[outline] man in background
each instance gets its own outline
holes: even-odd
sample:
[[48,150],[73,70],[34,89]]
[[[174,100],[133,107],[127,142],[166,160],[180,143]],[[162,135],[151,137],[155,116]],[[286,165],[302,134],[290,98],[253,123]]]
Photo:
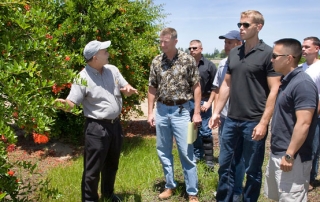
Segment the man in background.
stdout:
[[[319,38],[311,36],[304,39],[302,46],[302,56],[306,58],[306,62],[302,64],[302,67],[304,71],[310,76],[317,86],[318,92],[320,95],[320,65],[319,54],[320,42]],[[312,151],[313,159],[312,167],[311,171],[309,185],[309,191],[313,190],[318,173],[319,164],[320,142],[320,117],[318,117],[317,122],[313,144],[313,153]],[[319,112],[317,113],[320,114]],[[319,110],[319,106],[318,109]]]
[[[201,116],[202,120],[201,127],[198,128],[197,138],[193,144],[194,146],[194,153],[196,160],[201,160],[204,158],[205,162],[209,169],[209,170],[213,171],[214,166],[213,157],[213,140],[212,131],[208,125],[210,119],[212,115],[212,103],[214,99],[215,93],[213,89],[213,81],[217,71],[217,69],[213,62],[205,58],[202,54],[203,49],[202,44],[200,40],[191,40],[189,47],[190,54],[195,58],[201,79],[200,81],[201,87]],[[193,106],[195,101],[191,98],[190,102]],[[193,109],[189,115],[193,116]]]
[[[241,201],[242,191],[242,185],[245,172],[244,162],[242,158],[239,163],[236,165],[234,189],[233,202],[239,202]],[[224,39],[224,49],[227,56],[229,55],[231,49],[241,45],[242,41],[240,36],[240,32],[236,30],[232,30],[224,35],[219,36],[219,39]],[[217,102],[219,95],[219,89],[224,79],[228,66],[227,61],[228,57],[227,57],[220,61],[216,75],[213,84],[215,87],[215,99]],[[221,148],[222,140],[221,136],[223,131],[224,123],[227,116],[229,102],[229,98],[225,105],[220,114],[220,124],[218,132],[220,148]],[[220,152],[224,152],[221,149]]]

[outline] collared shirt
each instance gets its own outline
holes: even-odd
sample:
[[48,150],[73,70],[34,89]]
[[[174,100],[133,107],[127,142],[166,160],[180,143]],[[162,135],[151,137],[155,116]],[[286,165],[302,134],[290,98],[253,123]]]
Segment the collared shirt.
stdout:
[[98,119],[114,119],[120,115],[122,107],[122,98],[121,94],[120,89],[121,88],[128,84],[119,71],[117,67],[108,64],[103,67],[102,75],[97,70],[93,68],[88,65],[79,73],[80,79],[76,79],[71,88],[71,90],[67,98],[77,105],[83,104],[83,108],[84,116],[89,118]]
[[296,115],[296,111],[300,110],[309,109],[315,109],[311,125],[310,125],[307,138],[301,147],[295,155],[299,154],[301,158],[302,162],[312,160],[312,149],[313,139],[317,122],[317,113],[318,95],[316,86],[312,80],[309,75],[304,72],[301,67],[297,67],[292,71],[284,77],[282,78],[281,83],[275,105],[275,107],[271,125],[271,152],[276,155],[284,155],[286,151],[289,146],[297,119]]
[[210,97],[211,91],[214,89],[213,82],[215,76],[217,71],[215,64],[202,56],[199,62],[198,67],[199,73],[201,78],[200,82],[201,86],[201,89],[202,97]]
[[181,51],[179,49],[171,62],[164,53],[157,56],[153,59],[150,69],[149,86],[153,87],[157,89],[156,94],[156,100],[160,99],[163,100],[189,100],[193,98],[193,91],[192,87],[200,81],[199,71],[198,70],[195,59],[190,55]]
[[[227,62],[227,58],[224,58],[224,59],[220,61],[217,72],[214,79],[213,84],[214,87],[216,88],[220,88],[224,79],[228,66]],[[227,116],[228,109],[229,103],[229,99],[228,99],[225,105],[220,114],[223,118],[226,118]]]
[[273,49],[261,40],[249,53],[245,54],[245,42],[243,45],[233,48],[230,52],[227,63],[228,63],[228,67],[227,74],[231,74],[231,81],[228,117],[245,121],[260,121],[265,108],[266,101],[270,91],[268,84],[267,77],[280,76],[280,75],[273,70],[271,60]]

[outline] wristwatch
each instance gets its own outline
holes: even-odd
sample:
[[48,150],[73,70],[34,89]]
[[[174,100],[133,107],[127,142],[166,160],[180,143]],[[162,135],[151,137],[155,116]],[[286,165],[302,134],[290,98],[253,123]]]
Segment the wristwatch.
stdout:
[[294,161],[294,157],[290,156],[292,155],[286,154],[285,155],[285,160],[289,162],[293,162]]

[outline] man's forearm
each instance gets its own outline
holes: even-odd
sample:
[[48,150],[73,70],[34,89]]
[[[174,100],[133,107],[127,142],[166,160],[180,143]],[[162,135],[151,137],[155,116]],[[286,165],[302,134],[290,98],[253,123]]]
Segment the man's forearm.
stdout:
[[301,124],[301,125],[296,124],[294,128],[290,143],[286,153],[292,156],[293,157],[303,144],[304,143],[306,139],[308,134],[309,128],[310,125],[306,124]]
[[225,105],[227,101],[229,98],[230,89],[227,85],[223,85],[219,90],[219,92],[220,93],[216,94],[215,104],[214,105],[214,109],[213,113],[220,114],[220,113]]
[[148,114],[152,114],[153,112],[154,104],[155,100],[156,88],[149,86],[148,93]]
[[194,112],[195,114],[198,113],[200,114],[201,97],[201,87],[199,83],[198,83],[193,87],[194,93],[194,104],[195,104],[194,108]]
[[212,90],[210,94],[210,96],[208,100],[208,101],[212,106],[213,100],[214,102],[215,96],[216,94],[214,90]]
[[271,94],[271,91],[267,99],[265,109],[261,119],[260,122],[261,123],[265,125],[268,125],[273,113],[274,109],[275,102],[277,95],[277,93],[276,92]]

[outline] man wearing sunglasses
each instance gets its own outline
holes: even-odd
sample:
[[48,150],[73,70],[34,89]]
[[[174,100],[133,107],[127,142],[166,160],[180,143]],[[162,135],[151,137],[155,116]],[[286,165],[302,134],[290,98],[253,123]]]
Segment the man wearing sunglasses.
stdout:
[[[241,160],[236,166],[235,176],[234,191],[233,202],[239,202],[241,201],[242,189],[243,180],[245,172],[245,169],[243,160]],[[234,47],[239,46],[242,44],[242,40],[240,36],[240,32],[236,30],[233,30],[224,35],[219,36],[219,39],[224,39],[224,49],[227,56],[230,52]],[[215,88],[215,100],[218,100],[219,94],[219,89],[224,79],[228,66],[227,61],[228,57],[227,57],[222,60],[221,60],[219,64],[217,73],[213,82],[213,84]],[[220,148],[221,148],[222,140],[221,136],[222,134],[224,124],[227,116],[229,102],[228,100],[220,114],[220,124],[218,132]],[[221,149],[220,152],[224,152]]]
[[310,77],[303,71],[301,67],[297,67],[301,57],[302,51],[301,43],[295,39],[287,38],[276,41],[273,50],[272,62],[275,71],[283,75],[279,89],[278,96],[276,100],[274,112],[271,125],[271,149],[269,161],[266,170],[265,183],[264,190],[267,197],[275,201],[284,201],[288,202],[301,201],[307,201],[308,185],[312,163],[312,149],[317,121],[317,108],[319,99],[317,87]]
[[[197,138],[194,143],[194,152],[196,160],[202,160],[204,156],[205,163],[208,167],[210,171],[213,171],[214,166],[213,161],[213,143],[212,130],[209,128],[208,123],[212,114],[212,104],[215,94],[213,90],[213,85],[212,85],[217,69],[213,62],[203,57],[202,53],[203,47],[202,49],[202,44],[200,40],[191,40],[189,48],[190,54],[195,58],[198,68],[201,79],[200,81],[201,87],[201,115],[202,121],[201,125],[198,129],[198,133]],[[195,101],[192,98],[189,103],[193,106]],[[193,109],[189,115],[193,116]]]
[[219,201],[232,201],[234,193],[234,187],[235,169],[236,165],[240,163],[242,157],[244,159],[247,177],[246,184],[243,191],[243,201],[257,201],[259,197],[260,193],[262,177],[262,166],[264,158],[266,136],[269,122],[273,113],[274,105],[280,81],[280,75],[273,71],[271,60],[272,48],[259,39],[258,35],[264,24],[264,19],[262,15],[259,11],[249,10],[241,13],[239,25],[241,39],[246,41],[244,44],[231,50],[227,61],[228,67],[224,80],[219,91],[219,97],[210,122],[210,126],[214,128],[218,127],[221,112],[229,97],[229,108],[227,117],[225,121],[222,136],[221,152],[219,158],[219,180],[216,198]]
[[[312,36],[305,38],[302,45],[302,56],[306,58],[306,62],[302,64],[302,67],[305,71],[312,79],[315,83],[317,87],[319,93],[320,95],[320,63],[319,56],[320,42],[319,38]],[[320,150],[320,116],[319,116],[317,121],[317,125],[314,138],[313,145],[313,160],[311,172],[310,177],[309,191],[313,190],[315,182],[317,177],[318,171],[319,166],[318,166]],[[317,114],[320,114],[319,110]]]

